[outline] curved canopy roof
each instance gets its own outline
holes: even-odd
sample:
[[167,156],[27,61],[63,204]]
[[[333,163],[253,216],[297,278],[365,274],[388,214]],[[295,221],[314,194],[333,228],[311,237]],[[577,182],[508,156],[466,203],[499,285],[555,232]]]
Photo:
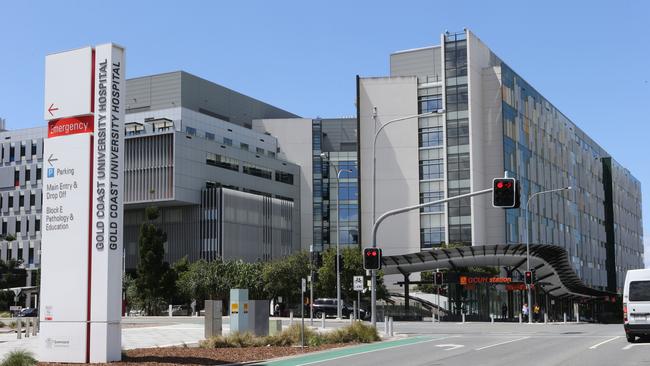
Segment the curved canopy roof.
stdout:
[[[525,271],[526,265],[526,244],[501,244],[500,245],[470,246],[451,248],[436,248],[432,250],[403,255],[383,256],[382,261],[382,269],[385,274],[405,274],[438,269],[453,269],[459,267],[486,266],[513,267]],[[541,244],[530,244],[530,268],[535,271],[537,285],[542,287],[544,291],[555,297],[583,297],[591,298],[611,296],[615,294],[598,290],[584,285],[571,266],[566,250],[560,246]]]

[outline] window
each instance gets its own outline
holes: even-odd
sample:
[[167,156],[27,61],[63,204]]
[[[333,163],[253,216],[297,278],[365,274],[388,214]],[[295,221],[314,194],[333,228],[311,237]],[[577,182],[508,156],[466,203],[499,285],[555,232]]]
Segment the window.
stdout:
[[272,171],[259,166],[253,165],[254,164],[245,163],[243,166],[243,172],[250,175],[260,177],[266,179],[272,179]]
[[426,160],[420,161],[419,172],[419,177],[421,180],[438,179],[443,178],[443,159],[432,159],[430,160]]
[[438,246],[445,242],[445,232],[443,227],[436,227],[432,228],[426,228],[420,229],[420,233],[421,247],[424,248],[430,248],[434,246]]
[[224,138],[223,140],[224,144],[228,146],[232,146],[233,144],[233,143],[232,139],[228,138]]
[[207,181],[206,184],[206,189],[210,189],[217,188],[221,185],[219,183],[212,181]]
[[358,200],[358,195],[357,184],[354,182],[340,182],[338,189],[338,199],[343,201],[344,200]]
[[13,208],[14,198],[13,200],[13,195],[10,194],[8,197],[8,208],[11,209]]
[[443,143],[443,135],[442,126],[432,127],[423,128],[419,129],[419,147],[432,147],[441,146]]
[[267,151],[268,156],[272,158],[275,158],[276,157],[276,153],[272,151]]
[[31,169],[26,169],[25,174],[25,181],[27,182],[31,180]]
[[266,151],[262,148],[256,147],[256,152],[259,154],[264,154],[265,152]]
[[186,128],[185,130],[187,134],[192,136],[196,136],[197,131],[196,129],[192,127],[186,126]]
[[36,178],[37,180],[41,180],[42,178],[42,169],[41,167],[37,167],[36,174]]
[[218,167],[235,171],[239,171],[239,162],[238,160],[222,156],[217,154],[211,153],[206,153],[206,164]]
[[10,146],[10,154],[9,161],[12,162],[15,160],[15,146]]
[[418,99],[419,112],[420,114],[424,113],[431,112],[443,109],[442,99],[442,95],[439,94],[437,95],[419,96]]
[[20,220],[17,220],[15,224],[15,228],[16,234],[19,234],[21,231],[22,227],[21,227],[22,225],[20,224],[22,224]]
[[31,149],[31,154],[32,156],[37,155],[37,147],[36,142],[32,142]]
[[341,179],[354,179],[358,178],[358,172],[357,165],[356,161],[338,161],[340,162],[336,165],[338,166],[338,170],[341,171],[340,176]]
[[2,235],[6,235],[7,233],[7,223],[8,222],[4,221],[2,223]]
[[34,193],[31,193],[30,196],[30,207],[33,206],[35,206],[35,197],[36,197]]
[[629,301],[650,301],[650,281],[631,281],[629,287]]
[[288,184],[293,185],[294,179],[294,178],[293,174],[281,171],[276,171],[275,175],[275,179],[276,181]]
[[22,192],[19,196],[19,207],[24,207],[24,195]]
[[20,182],[19,177],[20,175],[18,170],[15,170],[14,175],[14,179],[15,185],[16,187],[20,186]]
[[205,138],[208,140],[214,141],[215,139],[215,134],[207,132],[205,134]]
[[[435,192],[420,192],[420,203],[424,203],[429,202],[440,200],[444,198],[444,192],[439,191]],[[444,203],[424,207],[420,209],[420,212],[424,212],[439,213],[444,211]]]
[[20,156],[23,157],[24,157],[26,152],[26,148],[24,144],[21,144],[20,149]]
[[35,231],[37,231],[37,232],[41,230],[41,220],[37,218],[35,221]]
[[240,143],[240,147],[243,151],[244,150],[248,151],[249,149],[249,145],[246,143]]

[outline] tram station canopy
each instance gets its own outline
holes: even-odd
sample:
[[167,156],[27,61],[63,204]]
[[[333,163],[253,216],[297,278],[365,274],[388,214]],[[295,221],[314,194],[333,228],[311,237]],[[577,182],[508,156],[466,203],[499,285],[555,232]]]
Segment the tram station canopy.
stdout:
[[[402,255],[384,256],[382,260],[382,269],[385,274],[407,274],[438,269],[449,269],[453,270],[460,267],[478,267],[482,266],[499,267],[509,267],[522,271],[526,271],[526,244],[501,244],[499,245],[471,246],[448,248],[436,248],[431,250]],[[541,244],[530,244],[530,267],[535,273],[535,279],[537,286],[541,286],[545,292],[552,296],[562,298],[597,298],[615,296],[615,294],[595,289],[584,285],[571,266],[566,250],[560,246]]]

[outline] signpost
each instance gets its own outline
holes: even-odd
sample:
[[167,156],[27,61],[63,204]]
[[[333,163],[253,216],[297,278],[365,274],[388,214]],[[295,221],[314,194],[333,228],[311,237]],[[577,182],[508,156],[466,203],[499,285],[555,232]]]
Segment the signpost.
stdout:
[[354,291],[357,291],[357,304],[355,318],[358,320],[360,317],[360,309],[361,305],[360,298],[361,292],[365,291],[364,290],[364,282],[363,284],[364,277],[362,276],[354,276],[353,279],[353,287]]
[[48,138],[43,146],[46,155],[43,203],[44,228],[42,236],[41,325],[39,360],[47,362],[107,362],[121,360],[122,236],[122,215],[123,179],[122,175],[125,78],[124,48],[111,44],[105,44],[46,56],[44,117],[48,122]]

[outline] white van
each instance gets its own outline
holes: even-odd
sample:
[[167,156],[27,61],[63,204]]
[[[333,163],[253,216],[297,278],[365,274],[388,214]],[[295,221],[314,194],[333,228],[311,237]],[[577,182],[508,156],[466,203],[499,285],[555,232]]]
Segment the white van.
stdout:
[[623,297],[623,306],[624,328],[628,342],[635,342],[636,336],[643,337],[650,336],[650,269],[640,269],[638,270],[631,270],[627,271],[624,288]]

